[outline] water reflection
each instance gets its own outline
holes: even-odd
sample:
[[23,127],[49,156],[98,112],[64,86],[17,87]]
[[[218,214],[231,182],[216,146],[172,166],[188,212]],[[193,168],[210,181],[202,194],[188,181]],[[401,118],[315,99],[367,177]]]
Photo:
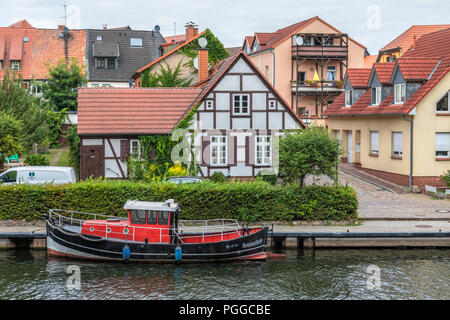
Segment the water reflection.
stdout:
[[[181,265],[100,263],[52,259],[47,259],[45,251],[16,250],[0,251],[0,299],[450,299],[450,250],[346,250],[286,251],[286,259],[263,262],[246,262],[207,264],[189,264]],[[69,290],[66,286],[69,276],[66,269],[71,265],[78,265],[81,272],[81,283],[80,290]],[[370,291],[367,286],[369,264],[380,268],[380,289]]]

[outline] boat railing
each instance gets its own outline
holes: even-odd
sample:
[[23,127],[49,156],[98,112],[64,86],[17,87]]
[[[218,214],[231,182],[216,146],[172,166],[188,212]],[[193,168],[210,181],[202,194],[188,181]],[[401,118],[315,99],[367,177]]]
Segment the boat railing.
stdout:
[[[234,219],[191,220],[180,220],[178,228],[157,227],[145,225],[141,226],[129,225],[127,217],[110,216],[101,214],[81,212],[77,211],[54,209],[49,209],[49,220],[61,227],[65,226],[69,226],[82,228],[85,221],[89,220],[89,227],[101,226],[104,231],[103,238],[116,238],[124,237],[131,241],[135,241],[137,231],[141,229],[149,230],[154,229],[156,234],[159,234],[159,243],[167,242],[170,236],[181,243],[190,238],[197,238],[201,235],[204,243],[208,237],[220,235],[222,240],[227,235],[240,232],[241,228],[240,224]],[[118,232],[113,227],[122,226],[126,228]],[[108,223],[108,219],[115,220]],[[122,220],[124,224],[119,224]],[[94,221],[96,220],[104,220],[102,221]],[[125,229],[128,231],[125,233]]]

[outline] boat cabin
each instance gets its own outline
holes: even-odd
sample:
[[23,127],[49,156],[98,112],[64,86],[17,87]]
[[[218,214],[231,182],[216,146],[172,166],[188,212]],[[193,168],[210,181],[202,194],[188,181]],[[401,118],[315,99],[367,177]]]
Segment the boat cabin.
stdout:
[[145,201],[129,200],[125,203],[124,208],[127,211],[128,219],[124,219],[119,217],[105,220],[88,220],[83,223],[82,228],[82,234],[137,242],[152,243],[171,243],[175,241],[178,225],[178,221],[180,209],[179,204],[170,199],[164,202],[149,202]]

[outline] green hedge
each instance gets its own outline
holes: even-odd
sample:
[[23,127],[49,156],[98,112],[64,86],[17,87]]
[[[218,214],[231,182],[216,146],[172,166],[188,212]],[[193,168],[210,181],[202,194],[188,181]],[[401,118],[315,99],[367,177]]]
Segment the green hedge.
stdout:
[[172,198],[181,204],[181,219],[245,218],[251,216],[251,220],[268,221],[279,220],[283,221],[298,220],[357,220],[357,213],[358,203],[355,191],[351,187],[317,186],[310,186],[301,188],[297,186],[274,186],[264,182],[239,182],[223,184],[216,184],[208,182],[193,184],[147,183],[138,183],[126,181],[102,181],[94,180],[79,183],[59,186],[45,185],[37,186],[30,185],[0,186],[0,220],[12,219],[17,220],[21,219],[30,220],[39,219],[51,208],[115,215],[125,215],[123,208],[124,203],[129,199],[134,199],[152,201],[163,201]]

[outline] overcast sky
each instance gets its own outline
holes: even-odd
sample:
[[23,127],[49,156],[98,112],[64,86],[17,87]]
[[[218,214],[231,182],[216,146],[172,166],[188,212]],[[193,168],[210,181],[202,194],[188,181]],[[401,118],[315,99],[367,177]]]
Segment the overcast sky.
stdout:
[[[278,29],[314,16],[319,16],[341,31],[347,33],[353,38],[366,46],[371,54],[376,54],[378,50],[413,24],[450,24],[450,0],[374,0],[370,1],[326,0],[295,1],[289,0],[151,0],[144,1],[132,0],[66,0],[68,7],[68,25],[72,28],[101,28],[103,24],[113,27],[129,25],[134,29],[151,30],[156,24],[160,25],[162,34],[166,36],[174,34],[174,21],[177,33],[183,33],[185,22],[193,21],[199,25],[200,30],[208,28],[228,47],[241,46],[245,35],[251,35],[255,32],[273,32]],[[0,26],[6,26],[18,20],[27,19],[34,27],[53,28],[64,23],[64,0],[15,0],[11,1],[1,0],[0,13]]]

